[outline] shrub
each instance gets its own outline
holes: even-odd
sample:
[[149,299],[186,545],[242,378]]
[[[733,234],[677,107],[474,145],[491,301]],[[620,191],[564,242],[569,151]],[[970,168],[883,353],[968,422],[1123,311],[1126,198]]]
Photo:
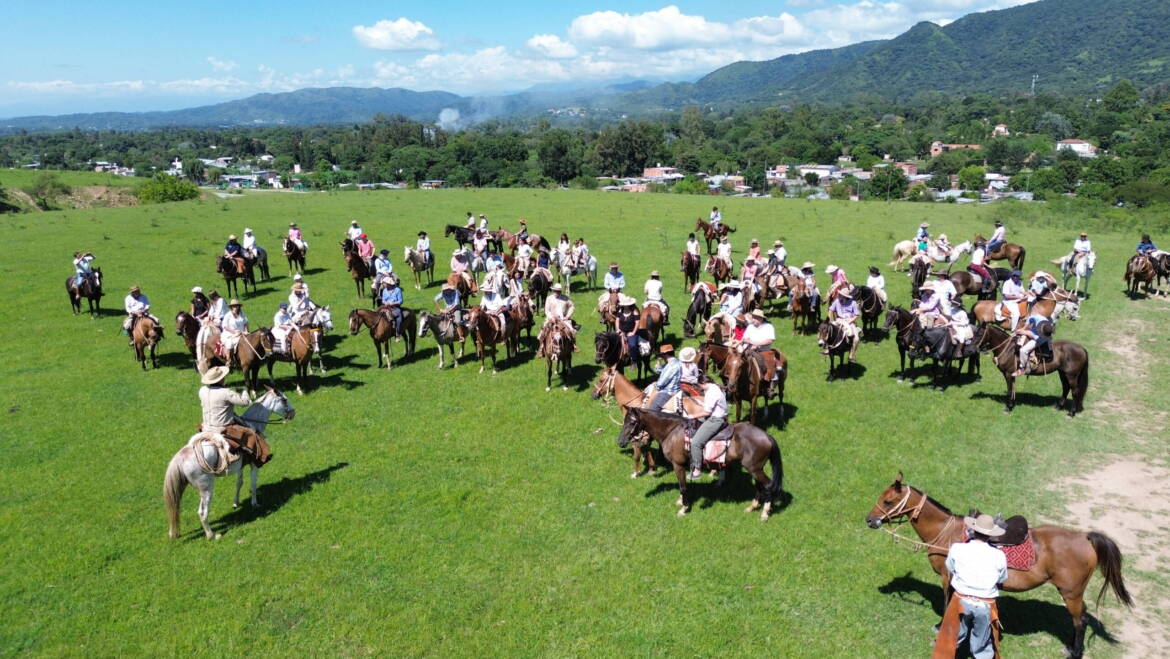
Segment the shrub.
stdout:
[[672,189],[674,193],[681,194],[687,194],[698,195],[707,193],[707,185],[704,181],[693,175],[688,175],[683,179],[675,183]]
[[200,194],[197,187],[190,182],[160,172],[150,181],[138,187],[136,192],[140,201],[144,203],[160,203],[187,200],[197,198]]

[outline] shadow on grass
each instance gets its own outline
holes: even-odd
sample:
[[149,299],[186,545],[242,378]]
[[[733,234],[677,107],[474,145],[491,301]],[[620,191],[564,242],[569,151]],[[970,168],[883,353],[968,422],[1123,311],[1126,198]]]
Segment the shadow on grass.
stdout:
[[[316,485],[328,482],[334,472],[348,466],[348,462],[340,462],[326,468],[295,478],[285,478],[273,483],[262,483],[257,489],[258,508],[252,508],[247,502],[246,498],[249,476],[245,473],[244,488],[241,492],[241,507],[227,514],[211,524],[214,531],[218,532],[262,518],[276,512],[295,496],[308,493]],[[229,477],[225,483],[234,486]],[[204,536],[200,533],[195,536],[200,539]]]
[[312,268],[306,268],[304,272],[305,276],[322,273],[327,271],[327,268],[319,267]]
[[[1002,593],[998,600],[999,614],[1004,624],[1003,633],[1007,635],[1022,636],[1045,633],[1066,645],[1072,641],[1072,623],[1068,611],[1064,606],[1032,599],[1024,599],[1022,594],[1007,595]],[[934,614],[941,618],[943,613],[942,588],[938,583],[928,583],[913,577],[908,573],[891,580],[877,589],[882,594],[895,596],[903,601],[922,606],[929,606]],[[1086,627],[1092,632],[1085,639],[1097,637],[1112,645],[1119,643],[1117,638],[1111,634],[1097,618],[1085,612]]]
[[[1060,395],[1047,395],[1030,392],[1020,392],[1018,382],[1023,378],[1017,380],[1016,406],[1039,407],[1048,407],[1055,408],[1060,399]],[[991,399],[1006,405],[1007,400],[1006,387],[1002,393],[976,392],[971,394],[970,399],[974,400],[979,399]]]
[[865,365],[859,362],[846,362],[837,366],[829,371],[828,367],[827,358],[826,356],[826,381],[845,380],[859,380],[865,374],[868,369]]
[[[175,368],[195,370],[195,363],[194,359],[186,349],[184,344],[182,352],[173,351],[164,353],[157,354],[159,368]],[[183,340],[179,339],[180,343]]]

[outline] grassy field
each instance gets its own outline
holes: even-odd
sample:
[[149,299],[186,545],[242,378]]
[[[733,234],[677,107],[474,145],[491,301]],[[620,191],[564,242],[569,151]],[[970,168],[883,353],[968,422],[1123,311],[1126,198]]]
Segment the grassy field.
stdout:
[[[429,230],[441,264],[452,249],[441,228],[471,210],[511,229],[522,216],[537,233],[584,235],[600,261],[619,260],[630,284],[639,289],[651,268],[663,271],[679,334],[684,307],[677,256],[695,218],[710,211],[711,198],[520,190],[470,190],[313,194],[266,193],[176,204],[0,217],[8,248],[0,265],[2,352],[0,438],[5,463],[0,481],[0,653],[47,655],[207,655],[708,656],[926,656],[941,592],[925,558],[892,546],[887,535],[867,529],[862,520],[897,472],[953,508],[1025,513],[1034,523],[1063,519],[1067,492],[1052,483],[1117,453],[1139,450],[1119,429],[1127,415],[1165,405],[1159,381],[1135,380],[1103,346],[1117,336],[1120,318],[1157,327],[1157,342],[1141,348],[1151,371],[1166,363],[1164,302],[1123,297],[1119,278],[1136,238],[1131,231],[1093,234],[1099,269],[1079,323],[1062,322],[1058,335],[1087,345],[1093,367],[1085,414],[1072,421],[1050,408],[1061,388],[1056,377],[1026,381],[1015,414],[1002,415],[1003,379],[985,363],[985,378],[939,393],[893,380],[898,354],[890,339],[860,348],[860,377],[829,383],[813,337],[791,337],[787,315],[776,320],[780,347],[790,356],[789,426],[769,429],[780,443],[791,504],[766,523],[742,512],[751,488],[742,472],[725,492],[702,482],[692,515],[676,519],[674,477],[630,479],[631,459],[616,448],[608,410],[590,397],[595,292],[574,291],[584,339],[572,391],[544,393],[544,363],[525,353],[494,376],[471,365],[439,372],[433,340],[422,339],[417,357],[390,371],[378,370],[369,337],[345,335],[344,317],[358,302],[336,241],[353,218],[398,262],[419,229]],[[230,510],[231,483],[220,479],[211,517],[223,540],[203,541],[190,489],[183,500],[184,540],[168,541],[160,491],[164,467],[198,424],[197,378],[184,347],[170,330],[191,286],[218,287],[213,262],[227,235],[251,226],[272,255],[274,279],[244,301],[253,325],[266,324],[290,286],[277,240],[289,221],[299,222],[311,244],[308,280],[318,302],[333,305],[339,330],[326,339],[328,375],[316,377],[292,424],[269,428],[275,460],[261,472],[260,510]],[[1035,208],[720,199],[739,256],[751,238],[784,240],[794,262],[837,263],[858,279],[870,264],[882,264],[894,303],[908,301],[908,279],[885,269],[891,247],[925,219],[959,243],[1005,216],[1012,240],[1028,246],[1030,270],[1068,250],[1076,231]],[[1069,620],[1053,588],[1002,598],[1006,655],[1055,657],[1069,634]],[[140,372],[119,329],[124,289],[139,283],[168,328],[159,371]],[[108,310],[97,320],[69,315],[63,284],[75,249],[93,250],[106,274]],[[1109,597],[1094,613],[1113,634],[1124,612]],[[1121,655],[1125,648],[1099,636],[1088,639],[1092,656]],[[407,288],[407,306],[429,308],[438,285],[421,293]],[[276,365],[280,386],[291,391],[291,365]],[[1156,579],[1129,565],[1127,579]],[[1164,460],[1165,447],[1139,449]]]
[[108,173],[102,173],[90,171],[45,171],[18,169],[0,169],[0,183],[5,187],[26,187],[32,185],[41,174],[50,173],[57,177],[60,182],[70,187],[83,186],[98,186],[135,187],[146,180],[142,178],[120,176]]

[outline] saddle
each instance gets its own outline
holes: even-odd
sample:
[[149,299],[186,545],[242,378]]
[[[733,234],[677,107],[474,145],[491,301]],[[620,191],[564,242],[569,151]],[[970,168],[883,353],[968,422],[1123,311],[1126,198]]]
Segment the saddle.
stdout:
[[246,426],[238,424],[233,424],[225,428],[222,434],[229,444],[232,450],[239,453],[258,466],[262,466],[271,460],[272,456],[268,445],[262,435]]
[[[725,424],[722,429],[704,445],[703,456],[704,462],[721,468],[726,466],[731,442],[733,429],[732,424]],[[691,446],[691,439],[703,422],[703,419],[689,419],[686,423],[684,430],[685,434],[684,448],[689,453]]]
[[[1016,515],[1004,520],[1001,515],[996,518],[997,523],[1007,531],[1001,536],[990,540],[989,544],[1003,552],[1006,558],[1009,569],[1020,570],[1029,570],[1035,565],[1037,558],[1034,542],[1030,532],[1029,524],[1024,516]],[[972,516],[978,516],[979,511],[972,510]]]
[[[1003,300],[994,306],[994,317],[997,322],[1002,322],[1010,317],[1010,303]],[[1020,301],[1015,303],[1019,311],[1019,318],[1025,318],[1028,312],[1026,301]]]

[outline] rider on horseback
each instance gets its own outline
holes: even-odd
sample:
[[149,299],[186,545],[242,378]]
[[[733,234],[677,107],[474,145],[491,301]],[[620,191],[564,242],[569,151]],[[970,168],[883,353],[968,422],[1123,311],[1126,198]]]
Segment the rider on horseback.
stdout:
[[949,303],[944,302],[944,296],[938,292],[938,282],[925,282],[920,288],[920,298],[917,305],[911,310],[913,314],[919,316],[919,324],[924,330],[944,325],[946,321],[945,317],[949,310]]
[[350,227],[347,228],[346,233],[347,238],[352,241],[356,241],[359,237],[363,235],[363,229],[361,228],[356,220],[352,220]]
[[673,344],[664,344],[659,349],[660,358],[667,361],[659,370],[659,376],[655,385],[655,396],[647,407],[651,411],[659,412],[674,394],[679,393],[681,386],[682,364],[675,355]]
[[1074,241],[1072,251],[1067,259],[1070,267],[1075,267],[1079,260],[1087,257],[1092,251],[1091,243],[1086,232],[1081,232],[1077,240]]
[[970,256],[970,263],[967,268],[967,271],[979,277],[982,283],[982,292],[987,293],[994,290],[995,282],[995,278],[993,274],[984,264],[987,253],[985,243],[981,241],[977,241],[974,246]]
[[203,293],[203,288],[196,286],[191,289],[192,297],[189,307],[189,314],[201,322],[205,320],[211,305],[209,299]]
[[288,232],[288,240],[294,244],[297,247],[307,253],[308,244],[303,239],[302,231],[295,222],[290,222]]
[[516,236],[518,244],[527,244],[529,235],[527,223],[525,218],[519,218],[519,228]]
[[502,336],[506,334],[507,322],[506,316],[507,306],[504,299],[496,293],[495,289],[484,289],[481,307],[496,324],[499,332]]
[[506,274],[504,268],[504,264],[502,260],[488,258],[489,259],[486,265],[487,271],[481,287],[482,290],[492,290],[498,294],[506,283]]
[[866,286],[872,290],[878,297],[883,305],[888,304],[888,297],[885,288],[885,283],[884,276],[880,274],[879,268],[875,266],[870,266]]
[[361,258],[368,271],[373,269],[373,262],[376,249],[374,243],[368,239],[368,235],[362,232],[354,242],[359,258]]
[[243,248],[237,240],[236,234],[230,234],[224,249],[224,255],[234,261],[237,274],[243,274],[246,270],[246,265],[243,250]]
[[243,249],[245,258],[252,259],[256,259],[258,255],[258,248],[256,236],[253,233],[251,228],[245,228],[241,244]]
[[659,307],[663,314],[663,326],[669,325],[669,306],[662,296],[663,283],[659,280],[659,271],[653,270],[650,274],[650,279],[645,282],[644,289],[645,301],[643,305],[643,309],[648,305],[652,304]]
[[224,355],[231,356],[241,339],[249,330],[249,321],[242,311],[242,303],[237,299],[233,299],[228,303],[229,313],[223,317],[221,323],[220,344]]
[[433,252],[431,251],[429,238],[425,231],[419,231],[416,243],[416,251],[424,258],[424,265],[429,267],[433,266],[434,260]]
[[770,272],[774,273],[780,268],[786,267],[787,250],[781,240],[776,240],[773,244],[773,248],[767,252],[769,257],[767,266]]
[[[619,269],[619,265],[616,261],[609,264],[609,270],[606,274],[603,280],[603,285],[606,291],[601,296],[599,300],[599,308],[603,308],[611,300],[617,300],[626,284],[623,273]],[[610,304],[610,312],[616,312],[615,305]]]
[[400,338],[403,316],[402,308],[403,298],[403,292],[395,275],[391,274],[387,278],[385,286],[382,290],[380,300],[381,305],[379,310],[391,322],[394,329],[394,338]]
[[299,282],[293,286],[292,292],[289,297],[290,311],[298,325],[303,323],[307,318],[311,316],[315,308],[313,303],[304,284]]
[[720,235],[721,228],[722,217],[718,207],[713,207],[710,216],[710,224],[716,236]]
[[1004,282],[1001,292],[1003,300],[1003,305],[1011,316],[1011,328],[1015,328],[1019,322],[1019,302],[1024,301],[1028,296],[1027,292],[1020,281],[1022,274],[1019,270],[1012,270],[1010,279]]
[[[724,283],[721,287],[724,291],[720,299],[720,309],[716,314],[712,315],[711,320],[719,319],[725,328],[729,325],[734,326],[733,319],[743,312],[743,297],[741,289],[741,282],[734,280]],[[724,336],[726,341],[732,331],[725,331]]]
[[[846,339],[850,341],[851,346],[848,358],[851,362],[855,360],[861,334],[860,329],[856,323],[860,313],[857,304],[853,299],[851,291],[843,289],[838,292],[836,298],[830,306],[829,314],[831,321],[843,331]],[[827,345],[821,354],[830,354]]]
[[717,434],[726,424],[726,419],[728,412],[728,406],[723,388],[714,382],[708,381],[702,385],[703,397],[703,413],[695,418],[705,419],[691,438],[690,454],[691,470],[687,477],[688,481],[700,478],[703,459],[703,450],[708,441]]
[[209,305],[206,319],[206,323],[214,327],[219,328],[222,322],[223,317],[228,313],[226,302],[213,288],[208,294],[208,301]]
[[1028,317],[1023,325],[1013,332],[1019,336],[1018,342],[1019,348],[1017,369],[1011,377],[1019,377],[1031,373],[1032,367],[1030,359],[1033,352],[1045,353],[1050,344],[1055,325],[1049,318],[1041,314],[1033,313]]
[[[815,278],[814,269],[816,264],[806,261],[801,265],[801,271],[803,278],[803,283],[805,291],[809,298],[811,308],[814,309],[818,308],[820,293]],[[790,299],[789,310],[791,310],[791,301]]]
[[526,275],[530,268],[531,256],[533,252],[533,248],[526,241],[519,243],[516,253],[516,270]]
[[995,229],[987,242],[986,251],[988,255],[992,254],[1002,245],[1006,242],[1006,229],[1001,220],[995,220]]
[[577,327],[572,318],[575,308],[573,302],[563,294],[563,289],[560,283],[554,283],[549,291],[553,294],[547,298],[544,308],[545,319],[538,336],[538,345],[542,347],[538,352],[537,357],[543,357],[542,352],[546,333],[551,326],[559,323],[562,328],[572,336],[575,336]]
[[549,269],[550,262],[550,258],[547,247],[541,246],[538,251],[537,262],[536,267],[533,273],[533,277],[538,272],[542,274],[547,281],[552,281],[553,279],[551,272]]
[[929,240],[930,236],[929,232],[927,230],[930,225],[926,222],[922,222],[919,227],[914,237],[913,241],[916,246]]
[[453,251],[450,263],[450,268],[452,272],[460,276],[469,290],[474,289],[473,280],[468,270],[469,264],[465,250],[458,248]]
[[450,284],[444,283],[439,294],[436,295],[434,299],[436,306],[442,304],[441,311],[444,315],[453,316],[456,324],[460,326],[465,326],[464,311],[458,290]]
[[245,392],[237,393],[223,386],[223,382],[229,372],[229,366],[217,366],[210,369],[200,377],[203,385],[198,392],[202,413],[201,431],[225,436],[234,452],[243,451],[249,453],[258,464],[263,465],[271,459],[271,454],[261,435],[247,426],[243,425],[235,415],[234,405],[244,406],[253,403]]
[[374,260],[373,265],[374,276],[373,277],[373,285],[375,289],[380,286],[383,278],[393,274],[393,267],[388,250],[384,249],[379,251],[379,256]]
[[[760,309],[754,309],[748,317],[748,324],[741,339],[738,343],[737,348],[741,354],[746,354],[749,349],[762,355],[772,351],[775,338],[774,328],[767,320],[765,313]],[[777,378],[775,361],[764,357],[764,363],[766,367],[766,371],[763,375],[764,382],[769,384]]]
[[952,342],[962,347],[974,338],[974,331],[970,324],[969,318],[966,312],[962,306],[956,302],[952,307],[949,317],[948,326],[949,331]]
[[75,287],[80,288],[85,280],[89,279],[93,275],[92,263],[95,258],[93,254],[89,252],[74,252],[73,264],[75,271]]
[[753,260],[757,262],[760,260],[760,250],[759,243],[758,239],[752,239],[748,251],[747,258]]
[[831,264],[826,267],[825,273],[832,276],[832,282],[827,296],[831,303],[842,290],[847,290],[852,289],[852,284],[850,283],[844,270],[836,265]]
[[130,287],[128,295],[124,299],[124,308],[128,316],[123,323],[123,328],[131,338],[129,343],[133,346],[133,328],[141,317],[150,317],[156,324],[160,321],[150,313],[150,303],[148,299],[141,291],[139,286],[135,285]]
[[282,353],[288,351],[285,342],[289,332],[295,329],[294,319],[292,315],[289,311],[289,306],[287,302],[281,301],[273,318],[271,331],[274,339],[273,351]]
[[635,298],[619,293],[618,298],[619,311],[616,316],[615,327],[622,336],[628,357],[631,362],[636,362],[640,359],[638,329],[640,315],[637,309]]
[[716,249],[716,258],[724,262],[729,272],[733,271],[733,264],[731,255],[732,249],[729,239],[725,234],[724,236],[720,238],[719,243]]

